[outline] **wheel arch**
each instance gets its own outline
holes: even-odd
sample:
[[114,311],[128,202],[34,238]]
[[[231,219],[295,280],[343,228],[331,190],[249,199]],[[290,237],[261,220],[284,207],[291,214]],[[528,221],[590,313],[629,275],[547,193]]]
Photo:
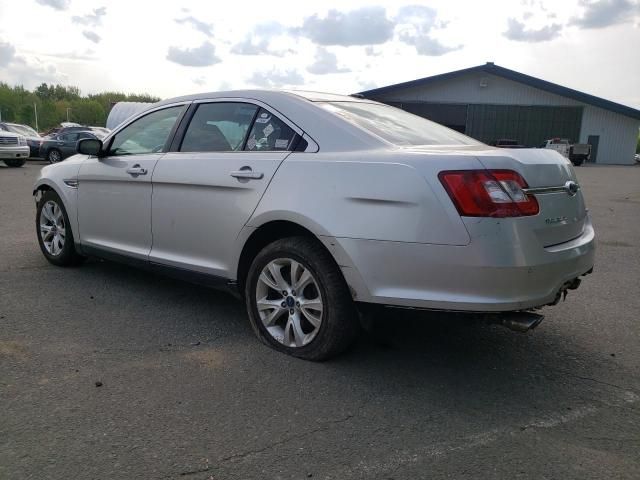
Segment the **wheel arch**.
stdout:
[[240,251],[237,262],[236,279],[239,293],[244,296],[244,288],[247,275],[252,262],[256,255],[267,245],[279,239],[295,236],[301,236],[311,238],[318,242],[331,256],[353,294],[354,290],[344,273],[344,268],[352,267],[350,259],[346,258],[346,254],[332,237],[316,233],[312,230],[319,231],[315,228],[309,226],[307,222],[302,222],[290,219],[271,219],[259,225],[245,227],[245,234],[246,238]]
[[32,193],[37,203],[43,194],[48,191],[54,191],[60,199],[67,213],[71,226],[72,235],[76,245],[80,244],[78,219],[75,198],[71,197],[77,190],[74,188],[68,188],[68,192],[63,191],[56,183],[48,178],[42,178],[37,181],[33,188]]

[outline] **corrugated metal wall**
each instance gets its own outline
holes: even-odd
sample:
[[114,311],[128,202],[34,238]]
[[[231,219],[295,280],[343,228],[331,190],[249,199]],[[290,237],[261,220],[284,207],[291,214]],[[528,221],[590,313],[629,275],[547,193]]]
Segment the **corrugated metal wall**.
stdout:
[[530,147],[538,147],[547,139],[556,137],[569,139],[572,143],[579,140],[582,111],[582,107],[565,107],[502,105],[470,104],[468,108],[468,113],[466,127],[466,134],[487,143],[502,139],[510,139],[517,140],[520,144]]
[[[640,121],[563,97],[497,76],[476,72],[452,80],[448,80],[426,86],[408,88],[376,97],[377,100],[389,103],[425,102],[435,104],[447,104],[468,105],[470,110],[475,105],[544,106],[583,107],[582,121],[580,125],[580,142],[585,143],[589,135],[600,135],[597,163],[632,164],[640,125]],[[521,141],[525,139],[515,138]]]

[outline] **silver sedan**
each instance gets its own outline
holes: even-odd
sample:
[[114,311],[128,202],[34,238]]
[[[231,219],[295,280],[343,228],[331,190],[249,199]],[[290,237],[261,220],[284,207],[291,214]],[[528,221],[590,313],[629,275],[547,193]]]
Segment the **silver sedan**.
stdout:
[[560,296],[579,285],[579,277],[593,270],[595,234],[571,163],[556,152],[539,149],[496,149],[422,118],[386,105],[351,97],[308,92],[236,91],[187,96],[160,102],[119,126],[103,140],[87,139],[78,142],[78,154],[61,163],[44,167],[33,189],[37,202],[37,235],[44,256],[55,265],[71,265],[93,256],[122,261],[201,283],[223,287],[244,298],[251,323],[258,337],[273,348],[302,358],[320,360],[339,353],[351,343],[360,328],[358,313],[384,306],[485,313],[519,331],[534,327],[541,318],[530,310],[557,302]]

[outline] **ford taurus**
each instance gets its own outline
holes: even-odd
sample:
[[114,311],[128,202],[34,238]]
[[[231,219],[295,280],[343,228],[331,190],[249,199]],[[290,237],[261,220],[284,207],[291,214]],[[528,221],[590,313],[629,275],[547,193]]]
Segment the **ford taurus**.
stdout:
[[37,237],[44,257],[57,266],[75,265],[91,255],[159,270],[188,280],[228,288],[244,298],[250,322],[258,337],[273,348],[302,358],[320,360],[339,353],[351,343],[359,329],[358,312],[374,305],[490,314],[501,318],[515,329],[528,330],[540,321],[530,311],[557,302],[561,295],[578,286],[581,276],[592,271],[594,259],[594,231],[571,163],[556,152],[538,149],[497,149],[400,109],[359,98],[310,92],[238,91],[187,96],[159,102],[118,127],[103,140],[85,139],[78,141],[78,154],[61,163],[44,167],[35,185]]

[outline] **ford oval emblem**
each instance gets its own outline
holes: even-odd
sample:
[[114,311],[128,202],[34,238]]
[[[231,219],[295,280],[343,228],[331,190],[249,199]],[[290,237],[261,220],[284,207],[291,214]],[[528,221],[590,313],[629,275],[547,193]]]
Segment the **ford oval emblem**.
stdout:
[[575,196],[579,190],[581,188],[580,187],[576,182],[572,181],[567,181],[564,186],[566,193],[570,196]]

